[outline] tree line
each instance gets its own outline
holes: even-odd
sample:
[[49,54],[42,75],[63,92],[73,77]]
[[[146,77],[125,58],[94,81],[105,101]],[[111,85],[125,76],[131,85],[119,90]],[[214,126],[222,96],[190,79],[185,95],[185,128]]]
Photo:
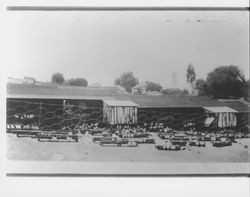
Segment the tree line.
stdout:
[[88,86],[88,81],[84,78],[73,78],[66,80],[65,79],[62,73],[55,73],[52,75],[51,82],[57,84],[62,84],[74,86],[84,86],[82,87]]
[[[250,80],[246,80],[242,72],[238,67],[233,65],[225,66],[221,66],[216,68],[212,71],[208,73],[206,79],[197,78],[196,72],[195,71],[195,67],[191,64],[189,64],[186,71],[186,81],[190,87],[191,91],[191,94],[193,94],[195,90],[198,91],[198,95],[205,95],[220,99],[235,98],[244,98],[249,100],[250,96]],[[131,92],[133,87],[139,83],[139,81],[134,75],[131,71],[123,73],[119,78],[117,78],[113,84],[123,86],[127,92]],[[187,89],[182,90],[163,89],[161,85],[157,83],[149,81],[147,84],[147,91],[158,91],[164,94],[189,94]]]
[[[195,68],[192,64],[189,64],[186,71],[186,81],[190,88],[192,95],[196,91],[198,91],[198,95],[205,95],[210,96],[214,98],[226,99],[227,98],[240,98],[244,97],[245,99],[249,100],[250,96],[250,80],[246,80],[242,72],[238,67],[233,65],[225,66],[221,66],[216,68],[212,71],[208,73],[206,79],[199,78],[197,79]],[[139,84],[138,78],[134,76],[134,72],[128,71],[123,73],[119,77],[114,80],[114,85],[118,85],[123,87],[127,92],[131,93],[133,87]],[[66,80],[65,79],[62,73],[53,73],[51,80],[52,83],[69,85],[74,86],[88,86],[88,81],[84,78],[74,78]],[[163,94],[188,94],[188,90],[186,89],[183,90],[165,89],[158,83],[151,81],[146,81],[146,91],[157,91]]]
[[221,66],[216,68],[211,72],[208,73],[206,79],[199,79],[195,80],[195,87],[198,91],[199,96],[200,95],[206,95],[211,96],[215,98],[227,99],[228,98],[242,98],[242,97],[248,100],[249,100],[250,94],[250,81],[245,79],[243,72],[236,66],[232,65],[228,66]]

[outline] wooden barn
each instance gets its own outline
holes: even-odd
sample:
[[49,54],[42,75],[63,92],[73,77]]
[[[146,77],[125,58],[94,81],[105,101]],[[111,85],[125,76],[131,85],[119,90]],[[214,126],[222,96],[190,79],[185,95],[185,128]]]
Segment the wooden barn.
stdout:
[[237,128],[241,131],[245,131],[250,132],[249,127],[250,129],[250,103],[247,101],[243,99],[219,99],[220,102],[229,107],[237,111],[236,115],[237,121]]
[[104,100],[103,103],[104,104],[103,109],[104,122],[105,122],[112,125],[117,124],[136,124],[137,122],[137,109],[138,105],[135,103],[131,101],[123,100]]

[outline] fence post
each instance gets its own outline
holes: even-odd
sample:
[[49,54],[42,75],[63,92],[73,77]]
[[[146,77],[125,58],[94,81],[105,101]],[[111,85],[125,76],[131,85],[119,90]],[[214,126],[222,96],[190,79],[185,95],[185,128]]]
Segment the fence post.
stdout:
[[39,113],[39,119],[38,126],[40,130],[40,125],[41,117],[42,103],[42,101],[40,102]]

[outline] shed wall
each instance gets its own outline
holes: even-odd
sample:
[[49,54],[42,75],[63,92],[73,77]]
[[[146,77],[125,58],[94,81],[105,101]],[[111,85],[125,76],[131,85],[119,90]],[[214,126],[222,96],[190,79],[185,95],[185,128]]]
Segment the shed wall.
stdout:
[[137,122],[137,107],[133,106],[112,106],[104,105],[104,122],[111,124],[136,124]]
[[235,127],[237,126],[237,122],[236,115],[235,113],[229,113],[225,112],[227,113],[218,113],[218,127],[222,128],[229,127]]
[[232,112],[219,112],[215,113],[208,110],[205,110],[205,114],[206,113],[214,114],[216,118],[217,123],[216,123],[219,128],[234,127],[238,126],[237,125],[237,118],[236,114],[238,113]]

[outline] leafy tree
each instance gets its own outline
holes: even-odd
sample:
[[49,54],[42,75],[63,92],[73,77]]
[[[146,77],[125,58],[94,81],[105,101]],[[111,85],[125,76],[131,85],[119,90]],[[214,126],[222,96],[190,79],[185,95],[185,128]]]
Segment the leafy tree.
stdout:
[[131,92],[132,91],[132,87],[133,87],[138,84],[138,80],[135,76],[134,78],[133,72],[128,71],[128,72],[123,73],[120,77],[115,80],[114,83],[115,85],[119,85],[123,87],[124,87],[127,92]]
[[203,79],[198,79],[195,84],[196,85],[196,89],[198,89],[198,94],[201,95],[209,95],[209,88],[207,82]]
[[250,101],[250,80],[248,80],[243,87],[242,90],[243,97],[247,100]]
[[73,78],[66,81],[68,82],[65,82],[69,85],[74,86],[84,86],[82,87],[88,86],[88,81],[84,78]]
[[245,96],[249,101],[250,99],[250,81],[249,79],[246,83],[246,94],[245,95],[247,96]]
[[159,84],[154,82],[148,81],[147,80],[147,85],[146,90],[149,91],[156,91],[160,92],[162,90],[162,86]]
[[187,70],[186,76],[187,82],[192,86],[190,87],[194,88],[194,84],[196,80],[196,75],[194,66],[191,64],[189,64]]
[[243,92],[242,89],[246,83],[243,73],[241,72],[237,66],[236,66],[230,65],[232,66],[222,66],[217,68],[213,71],[208,74],[207,79],[207,83],[212,95],[216,98],[231,98],[229,97],[239,98],[243,96]]
[[63,84],[65,81],[64,77],[62,73],[55,73],[52,75],[51,82],[54,83],[59,84]]

